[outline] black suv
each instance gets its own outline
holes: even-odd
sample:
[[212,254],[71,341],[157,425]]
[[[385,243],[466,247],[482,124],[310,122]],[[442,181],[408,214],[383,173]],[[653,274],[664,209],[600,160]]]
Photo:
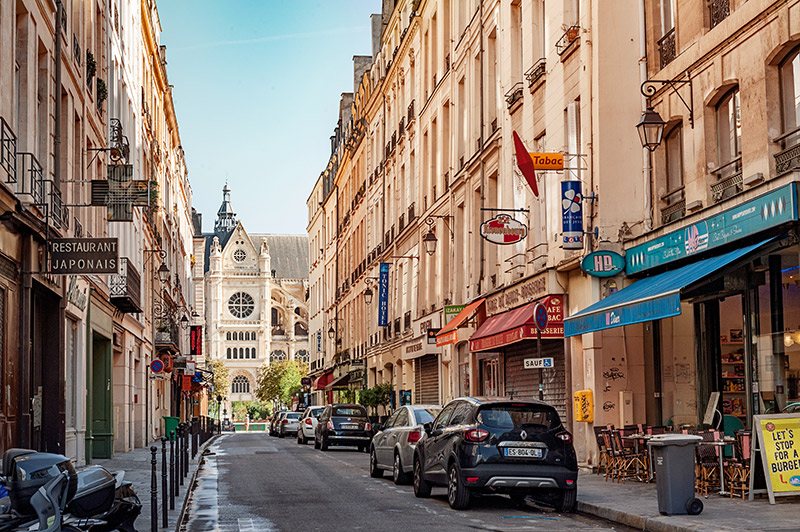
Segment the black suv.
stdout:
[[413,465],[413,486],[416,497],[429,497],[433,485],[446,486],[448,490],[448,502],[453,509],[465,509],[469,506],[472,492],[479,491],[508,493],[515,502],[522,503],[529,494],[563,512],[570,512],[575,509],[578,469],[571,435],[564,427],[555,409],[544,402],[509,400],[494,398],[458,398],[447,404],[432,423],[425,424],[426,436],[416,446]]
[[333,404],[326,406],[319,418],[315,431],[315,438],[314,442],[315,448],[325,451],[332,445],[357,446],[363,453],[368,446],[373,435],[371,426],[368,420],[366,410],[363,406],[355,404]]

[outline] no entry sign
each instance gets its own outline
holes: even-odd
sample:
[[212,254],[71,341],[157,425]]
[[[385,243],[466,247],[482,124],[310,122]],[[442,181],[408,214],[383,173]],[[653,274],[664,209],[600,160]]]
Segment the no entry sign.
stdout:
[[164,367],[163,363],[160,359],[156,359],[151,362],[150,367],[151,371],[155,373],[160,373],[163,371]]

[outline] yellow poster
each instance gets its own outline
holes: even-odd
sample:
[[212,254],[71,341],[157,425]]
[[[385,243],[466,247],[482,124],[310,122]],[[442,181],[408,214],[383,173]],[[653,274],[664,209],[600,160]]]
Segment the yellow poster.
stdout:
[[777,418],[760,419],[764,448],[766,459],[768,475],[774,492],[800,492],[800,418]]

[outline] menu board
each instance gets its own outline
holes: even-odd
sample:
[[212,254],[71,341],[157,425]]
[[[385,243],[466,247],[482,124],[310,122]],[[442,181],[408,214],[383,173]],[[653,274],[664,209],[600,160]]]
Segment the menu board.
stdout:
[[[754,450],[760,450],[761,460],[764,470],[768,495],[771,504],[775,503],[774,496],[789,495],[800,495],[800,414],[770,414],[753,416],[753,424],[755,431]],[[753,460],[754,466],[757,461]]]

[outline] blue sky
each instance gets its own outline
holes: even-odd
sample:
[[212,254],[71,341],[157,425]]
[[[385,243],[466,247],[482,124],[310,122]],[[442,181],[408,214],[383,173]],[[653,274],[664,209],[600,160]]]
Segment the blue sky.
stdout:
[[371,55],[370,14],[380,10],[381,0],[308,1],[302,0],[158,0],[162,29],[161,42],[167,46],[168,78],[174,89],[174,100],[193,193],[193,206],[203,214],[204,232],[212,229],[226,179],[232,191],[232,205],[248,231],[254,233],[305,233],[307,221],[306,200],[315,181],[329,160],[331,135],[338,119],[338,104],[341,93],[353,91],[353,55]]

